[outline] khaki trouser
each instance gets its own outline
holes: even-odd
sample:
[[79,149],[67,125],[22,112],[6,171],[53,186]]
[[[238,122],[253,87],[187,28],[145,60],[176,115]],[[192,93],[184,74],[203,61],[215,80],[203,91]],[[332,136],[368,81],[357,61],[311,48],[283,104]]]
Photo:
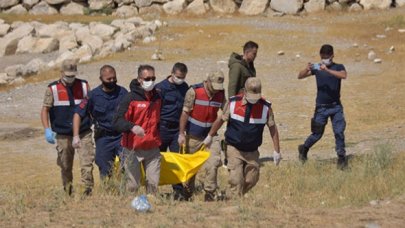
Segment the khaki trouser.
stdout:
[[159,147],[153,149],[147,150],[130,150],[125,147],[123,151],[124,161],[124,167],[125,171],[124,182],[126,186],[126,190],[130,192],[134,192],[138,190],[141,183],[141,179],[142,175],[141,170],[141,163],[143,166],[143,168],[146,175],[146,189],[148,194],[153,194],[157,193],[159,183],[160,175],[160,171],[161,157]]
[[[64,135],[56,135],[57,145],[56,149],[58,153],[57,160],[57,164],[61,169],[61,173],[63,185],[66,190],[72,185],[73,177],[72,168],[73,170],[73,165],[75,150],[72,146],[72,141],[73,137]],[[94,187],[93,170],[93,164],[95,157],[95,153],[92,140],[92,134],[91,130],[90,130],[80,134],[81,142],[81,147],[77,151],[79,155],[80,166],[81,172],[81,181],[86,189]]]
[[[218,136],[214,136],[213,141],[210,148],[206,148],[210,151],[210,156],[203,166],[201,170],[198,172],[197,179],[202,180],[205,191],[210,192],[215,192],[218,187],[217,180],[217,176],[218,168],[222,165],[221,158],[221,149],[220,140]],[[200,150],[203,145],[203,140],[198,139],[190,137],[186,137],[186,153],[192,154]],[[195,176],[186,183],[185,184],[189,187],[191,192],[193,192],[195,187],[195,181],[196,177]]]
[[241,196],[248,192],[252,188],[256,185],[259,179],[259,151],[244,152],[240,151],[234,147],[228,144],[227,151],[227,156],[228,162],[227,166],[229,170],[229,181],[230,189],[232,194]]

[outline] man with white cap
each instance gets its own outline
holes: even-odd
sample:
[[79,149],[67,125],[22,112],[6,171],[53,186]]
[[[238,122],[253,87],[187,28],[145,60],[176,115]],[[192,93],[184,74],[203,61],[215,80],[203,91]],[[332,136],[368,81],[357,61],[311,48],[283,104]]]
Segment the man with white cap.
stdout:
[[225,107],[224,114],[215,121],[208,135],[213,136],[226,120],[227,122],[227,128],[225,134],[225,139],[227,146],[227,156],[228,162],[227,166],[229,170],[229,183],[232,194],[242,196],[255,186],[259,179],[259,154],[258,147],[262,144],[263,132],[265,125],[269,128],[274,147],[273,160],[277,166],[281,159],[278,130],[274,120],[274,115],[270,103],[261,97],[261,83],[259,78],[252,77],[247,79],[244,89],[244,93],[239,94],[230,98],[229,102]]
[[[77,65],[75,60],[65,60],[62,64],[61,75],[61,79],[53,82],[49,84],[45,94],[43,105],[41,112],[41,119],[45,132],[45,138],[48,143],[55,144],[55,138],[57,144],[56,148],[57,152],[57,163],[60,167],[64,190],[71,196],[73,190],[72,186],[73,176],[72,172],[75,150],[72,145],[76,143],[73,137],[73,116],[76,108],[86,96],[90,89],[87,81],[76,78],[77,73]],[[81,179],[84,185],[84,195],[90,195],[94,186],[93,171],[93,164],[95,156],[92,140],[91,122],[89,118],[85,117],[81,121],[78,140],[81,141],[82,147],[77,151],[80,159]]]
[[[204,165],[203,169],[205,172],[204,185],[205,197],[205,201],[212,201],[216,199],[217,183],[217,170],[221,165],[220,150],[221,152],[219,138],[208,134],[214,121],[216,120],[220,109],[222,110],[226,101],[223,84],[224,80],[224,76],[222,71],[216,71],[208,74],[207,78],[204,82],[191,86],[186,94],[183,106],[183,111],[180,118],[180,122],[178,142],[181,145],[185,146],[186,153],[194,153],[199,150],[204,145],[209,148],[211,155]],[[195,179],[194,177],[187,183],[185,183],[186,190],[185,195],[185,200],[189,199],[194,190],[194,185]]]

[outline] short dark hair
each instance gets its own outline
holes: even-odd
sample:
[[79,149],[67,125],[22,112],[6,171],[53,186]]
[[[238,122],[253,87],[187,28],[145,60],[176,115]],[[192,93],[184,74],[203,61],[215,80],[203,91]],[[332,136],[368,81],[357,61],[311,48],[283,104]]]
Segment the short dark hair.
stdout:
[[154,67],[150,65],[144,64],[146,65],[140,65],[138,68],[138,77],[140,78],[142,74],[142,73],[144,70],[151,71],[155,71]]
[[176,71],[180,71],[180,72],[185,74],[189,71],[188,70],[187,66],[183,63],[178,62],[176,63],[175,63],[172,69],[172,73],[175,73]]
[[243,52],[244,52],[251,49],[255,48],[257,49],[259,48],[258,44],[253,41],[249,41],[245,43],[243,47]]
[[322,46],[320,50],[320,55],[326,55],[330,56],[334,54],[333,46],[329,44],[326,44],[322,45]]
[[115,68],[113,66],[109,65],[103,65],[100,69],[100,77],[101,77],[103,72],[108,69],[109,70],[114,71],[112,72],[116,73]]

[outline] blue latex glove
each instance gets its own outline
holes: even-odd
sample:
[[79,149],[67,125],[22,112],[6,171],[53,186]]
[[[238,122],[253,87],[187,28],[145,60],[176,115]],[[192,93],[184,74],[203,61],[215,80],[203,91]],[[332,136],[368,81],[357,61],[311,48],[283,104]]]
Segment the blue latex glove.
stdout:
[[45,138],[47,142],[51,144],[55,144],[55,139],[56,133],[51,130],[51,128],[46,128],[45,131]]

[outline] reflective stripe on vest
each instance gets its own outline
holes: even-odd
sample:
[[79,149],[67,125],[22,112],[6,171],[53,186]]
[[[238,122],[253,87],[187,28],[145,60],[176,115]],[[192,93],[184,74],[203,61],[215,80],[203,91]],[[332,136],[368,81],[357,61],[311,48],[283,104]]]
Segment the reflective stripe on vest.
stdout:
[[[57,85],[52,85],[51,88],[53,96],[54,101],[53,106],[70,106],[70,101],[68,96],[64,97],[60,97],[58,91]],[[84,97],[86,97],[88,92],[87,85],[85,82],[81,82],[82,92],[82,98],[80,99],[74,99],[74,101],[75,105],[76,105],[80,104]],[[73,89],[75,89],[74,87]],[[74,94],[74,91],[73,92]]]
[[[262,105],[262,110],[261,117],[257,118],[252,117],[252,114],[249,119],[249,123],[254,124],[266,124],[268,120],[268,117],[269,107],[265,105]],[[230,117],[235,120],[242,122],[246,121],[245,120],[245,115],[244,117],[245,111],[246,109],[242,110],[244,111],[240,113],[236,113],[235,111],[235,107],[237,102],[243,102],[241,101],[231,101],[230,106]]]

